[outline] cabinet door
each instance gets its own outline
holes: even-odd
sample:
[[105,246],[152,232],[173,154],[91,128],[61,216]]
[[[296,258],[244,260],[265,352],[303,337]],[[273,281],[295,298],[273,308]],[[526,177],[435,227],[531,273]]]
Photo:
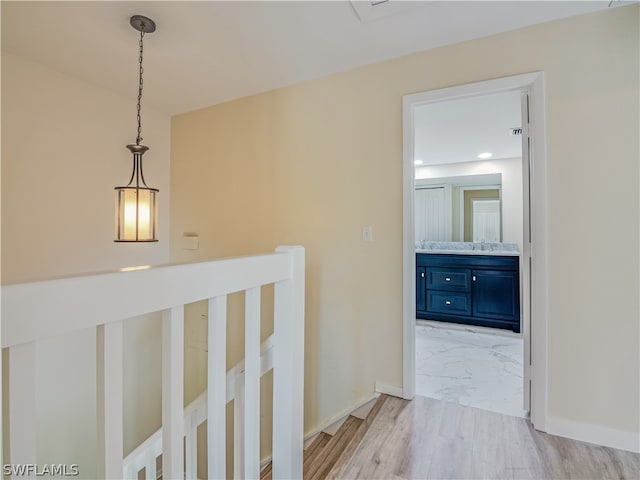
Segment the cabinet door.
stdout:
[[426,267],[416,267],[416,311],[426,311]]
[[520,307],[519,302],[519,286],[518,273],[514,271],[486,270],[472,270],[472,316],[513,321],[519,321],[520,315],[519,311]]

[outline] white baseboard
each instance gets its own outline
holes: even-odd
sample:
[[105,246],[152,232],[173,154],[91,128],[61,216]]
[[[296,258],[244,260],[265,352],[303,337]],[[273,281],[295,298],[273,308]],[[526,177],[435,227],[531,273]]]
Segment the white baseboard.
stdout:
[[640,433],[634,432],[630,432],[599,426],[577,422],[570,420],[555,417],[547,416],[546,423],[546,432],[550,434],[599,445],[637,453],[640,453]]
[[375,383],[375,390],[377,393],[384,394],[400,398],[403,398],[403,391],[402,387],[387,385],[377,381]]

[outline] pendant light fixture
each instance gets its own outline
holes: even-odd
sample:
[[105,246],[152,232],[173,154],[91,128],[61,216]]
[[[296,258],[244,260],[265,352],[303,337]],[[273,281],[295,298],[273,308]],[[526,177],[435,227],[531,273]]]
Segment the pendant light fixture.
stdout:
[[136,143],[125,146],[133,154],[133,169],[129,183],[125,186],[115,187],[116,195],[116,242],[157,242],[157,194],[159,190],[147,186],[143,175],[142,162],[143,154],[150,148],[141,144],[142,138],[141,104],[143,89],[143,40],[145,34],[155,32],[156,24],[150,19],[141,15],[135,15],[130,18],[130,23],[133,28],[140,32],[139,49],[139,78],[137,104],[137,121],[138,125]]

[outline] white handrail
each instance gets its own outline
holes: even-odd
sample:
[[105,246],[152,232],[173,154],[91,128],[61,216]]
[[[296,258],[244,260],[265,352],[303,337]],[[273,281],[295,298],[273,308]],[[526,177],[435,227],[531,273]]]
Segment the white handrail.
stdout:
[[[304,332],[304,247],[277,247],[276,253],[187,264],[142,268],[6,286],[2,287],[2,347],[9,348],[10,433],[11,457],[8,461],[36,464],[36,376],[38,340],[83,329],[96,328],[96,360],[98,435],[98,476],[105,478],[134,477],[145,468],[147,477],[155,479],[157,452],[162,451],[162,474],[164,478],[196,477],[197,426],[208,419],[208,478],[226,478],[225,410],[227,401],[240,397],[236,403],[236,427],[234,474],[259,471],[259,394],[260,376],[270,369],[274,370],[273,422],[279,426],[273,433],[273,478],[299,478],[302,474],[302,452]],[[122,454],[123,432],[123,324],[131,318],[162,311],[162,428],[129,455],[125,472]],[[208,331],[208,392],[185,410],[183,406],[184,305],[206,299],[209,304]],[[245,349],[247,368],[241,363],[226,371],[226,312],[227,294],[245,290]],[[260,347],[260,286],[274,283],[274,334]],[[188,453],[185,471],[183,443],[186,434]],[[246,407],[241,402],[248,392]]]
[[271,254],[223,259],[194,263],[146,267],[28,283],[2,286],[2,348],[50,337],[69,332],[168,309],[177,306],[226,295],[254,287],[285,280],[290,277],[290,264],[284,251]]

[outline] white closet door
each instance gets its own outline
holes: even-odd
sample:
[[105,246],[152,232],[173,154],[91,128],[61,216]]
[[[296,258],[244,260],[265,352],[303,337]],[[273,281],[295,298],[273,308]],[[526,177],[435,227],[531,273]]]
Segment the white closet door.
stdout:
[[445,191],[445,187],[436,187],[434,188],[418,188],[415,192],[415,240],[442,241],[448,241],[448,231],[446,219],[447,219]]
[[500,200],[472,200],[473,222],[472,230],[473,236],[473,242],[500,242]]

